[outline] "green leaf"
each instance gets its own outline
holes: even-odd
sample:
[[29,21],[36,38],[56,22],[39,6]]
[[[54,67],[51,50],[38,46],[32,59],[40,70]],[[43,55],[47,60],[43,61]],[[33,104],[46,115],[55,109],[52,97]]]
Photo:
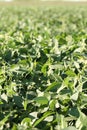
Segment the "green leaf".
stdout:
[[72,70],[68,70],[67,72],[66,70],[66,74],[71,77],[77,76],[76,75]]
[[76,122],[76,126],[77,128],[81,128],[85,126],[86,128],[87,126],[87,117],[83,112],[82,114],[81,110],[79,110],[80,115],[77,121]]
[[25,111],[27,109],[28,101],[29,100],[24,100],[26,101],[22,101],[24,102],[22,103]]
[[11,114],[9,112],[9,114],[5,116],[5,118],[0,121],[0,127],[4,125],[7,121]]
[[4,77],[0,77],[0,84],[4,82],[5,80],[5,78]]
[[53,116],[49,116],[45,118],[45,121],[50,122],[54,121],[53,120]]
[[15,123],[12,128],[12,130],[18,130],[17,127],[17,125]]
[[50,109],[51,110],[55,110],[55,108],[56,100],[51,100],[49,105]]
[[69,110],[68,114],[71,116],[76,117],[74,118],[79,118],[79,114],[80,115],[78,110],[77,107],[73,107]]
[[15,103],[18,107],[22,107],[23,106],[22,103],[23,101],[21,97],[19,96],[13,96],[14,101]]
[[4,74],[6,72],[2,69],[0,69],[0,75]]
[[12,64],[10,68],[10,71],[14,72],[18,70],[19,70],[19,65]]
[[30,125],[31,119],[29,118],[24,118],[21,123],[23,124],[27,124]]
[[54,82],[49,86],[47,87],[46,91],[50,91],[55,92],[61,87],[61,82]]
[[55,113],[51,111],[46,111],[48,112],[44,113],[42,117],[36,121],[34,122],[33,127],[35,127],[47,117]]
[[73,100],[76,101],[78,100],[79,93],[77,92],[75,93],[71,96],[72,101]]
[[5,100],[7,103],[8,99],[8,98],[6,94],[4,92],[1,96],[1,99]]
[[39,104],[42,105],[44,105],[48,104],[48,99],[46,97],[42,96],[40,97],[38,97],[34,98],[34,101]]

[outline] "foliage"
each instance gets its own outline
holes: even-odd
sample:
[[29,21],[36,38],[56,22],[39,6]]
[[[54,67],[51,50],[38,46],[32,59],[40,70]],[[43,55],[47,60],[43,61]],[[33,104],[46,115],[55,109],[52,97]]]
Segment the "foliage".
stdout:
[[70,9],[63,8],[59,9],[55,8],[42,8],[37,9],[19,8],[18,7],[12,8],[10,7],[5,9],[1,9],[0,14],[0,130],[62,130],[87,130],[87,68],[87,8],[74,8]]

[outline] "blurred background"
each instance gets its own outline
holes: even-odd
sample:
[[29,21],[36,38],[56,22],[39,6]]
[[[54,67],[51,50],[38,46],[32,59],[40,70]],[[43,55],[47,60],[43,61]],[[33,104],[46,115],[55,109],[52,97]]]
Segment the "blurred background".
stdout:
[[0,5],[14,5],[27,6],[39,6],[48,5],[46,6],[51,5],[49,6],[53,5],[51,6],[55,5],[56,7],[56,5],[67,4],[71,4],[71,3],[75,5],[78,4],[82,5],[82,4],[86,5],[87,4],[87,0],[0,0]]

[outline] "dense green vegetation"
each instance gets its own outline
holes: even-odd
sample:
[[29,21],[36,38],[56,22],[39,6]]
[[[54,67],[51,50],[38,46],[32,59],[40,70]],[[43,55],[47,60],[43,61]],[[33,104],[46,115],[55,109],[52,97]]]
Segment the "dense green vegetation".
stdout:
[[19,8],[15,7],[15,8],[8,7],[10,8],[4,8],[0,10],[0,130],[77,130],[87,130],[87,8],[82,8],[76,7],[71,9],[61,8],[42,8],[37,9]]

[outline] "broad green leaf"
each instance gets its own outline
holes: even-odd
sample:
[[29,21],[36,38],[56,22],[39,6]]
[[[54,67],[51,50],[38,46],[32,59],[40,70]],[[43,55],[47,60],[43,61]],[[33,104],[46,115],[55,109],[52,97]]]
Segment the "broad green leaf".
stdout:
[[72,70],[68,70],[67,72],[66,70],[66,74],[71,77],[75,77],[76,75]]
[[61,82],[54,82],[49,86],[47,87],[46,91],[50,91],[55,92],[61,87]]
[[27,124],[30,125],[31,119],[29,118],[24,118],[21,123],[23,124]]
[[53,116],[50,116],[46,117],[44,121],[51,122],[53,121]]
[[19,65],[17,65],[13,64],[12,66],[11,64],[10,71],[17,71],[19,69]]
[[5,100],[7,103],[8,99],[8,98],[6,94],[4,92],[1,96],[1,99]]
[[77,92],[75,93],[71,96],[72,101],[73,100],[76,101],[78,100],[79,93]]
[[13,96],[14,103],[19,107],[23,107],[22,106],[23,98],[22,100],[21,96]]
[[68,113],[72,118],[72,116],[76,118],[79,118],[80,114],[77,108],[78,107],[72,107],[68,112]]
[[12,128],[12,130],[18,130],[17,127],[17,125],[15,123]]
[[39,104],[42,105],[48,104],[48,99],[46,97],[42,96],[40,97],[38,97],[34,98],[34,101]]
[[33,112],[29,113],[30,120],[31,119],[34,120],[32,119],[37,119],[38,112]]
[[86,128],[87,126],[87,117],[83,112],[82,114],[81,110],[79,110],[80,115],[76,122],[76,127],[78,128],[82,127],[81,128],[85,126]]

